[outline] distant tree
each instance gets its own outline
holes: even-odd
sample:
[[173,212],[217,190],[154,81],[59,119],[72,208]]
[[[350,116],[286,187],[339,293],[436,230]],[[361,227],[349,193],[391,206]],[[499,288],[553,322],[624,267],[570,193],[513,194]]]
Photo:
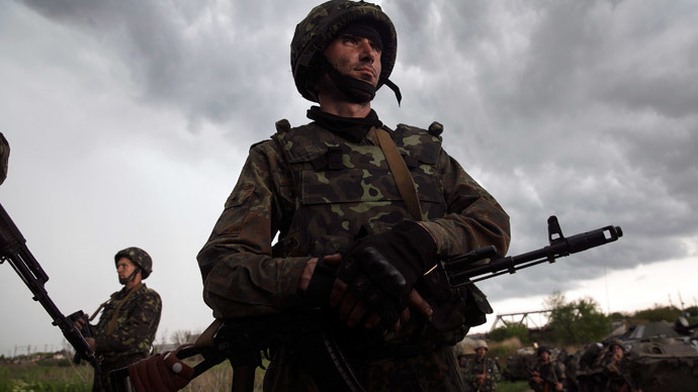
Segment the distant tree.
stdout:
[[618,312],[613,312],[608,316],[609,320],[609,321],[613,322],[626,320],[629,316],[629,315],[624,313]]
[[547,307],[551,312],[548,325],[553,332],[553,338],[560,344],[581,344],[601,340],[610,332],[610,320],[604,315],[596,301],[589,297],[580,299],[576,301],[567,302],[564,295],[559,292],[555,292],[545,300]]
[[503,327],[499,327],[492,331],[488,335],[488,339],[499,342],[512,338],[518,338],[521,343],[526,344],[529,342],[528,333],[528,328],[524,324],[520,323],[514,323]]
[[673,306],[663,306],[655,305],[655,307],[650,309],[641,310],[636,312],[633,317],[636,319],[640,319],[650,321],[667,321],[672,322],[678,318],[682,314],[681,310]]
[[171,342],[177,346],[189,343],[194,343],[200,333],[187,330],[178,330],[173,333],[171,337]]

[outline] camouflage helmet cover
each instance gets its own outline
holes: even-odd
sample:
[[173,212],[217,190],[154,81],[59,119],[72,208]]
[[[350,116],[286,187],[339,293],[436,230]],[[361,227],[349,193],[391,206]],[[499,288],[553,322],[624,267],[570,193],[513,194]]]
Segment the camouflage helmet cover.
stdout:
[[142,249],[137,247],[131,247],[118,251],[114,257],[115,261],[115,265],[123,257],[128,259],[138,266],[141,270],[141,275],[142,279],[146,279],[152,272],[152,260],[148,253]]
[[315,7],[310,12],[296,27],[291,44],[291,66],[296,87],[303,97],[317,103],[318,99],[313,87],[317,77],[317,55],[322,53],[328,45],[342,29],[357,22],[366,22],[376,28],[382,38],[382,47],[381,61],[382,71],[378,82],[377,89],[383,85],[391,73],[395,63],[397,52],[397,34],[393,23],[378,5],[362,1],[336,0],[331,0]]
[[612,339],[608,344],[608,348],[612,350],[614,346],[618,346],[620,349],[624,351],[624,347],[623,342],[619,339]]

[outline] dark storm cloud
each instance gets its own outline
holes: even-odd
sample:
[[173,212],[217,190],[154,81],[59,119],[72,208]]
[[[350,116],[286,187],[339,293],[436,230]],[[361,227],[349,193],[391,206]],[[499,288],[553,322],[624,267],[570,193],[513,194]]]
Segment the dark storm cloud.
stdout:
[[[293,92],[288,63],[288,47],[294,24],[290,20],[302,17],[288,9],[292,6],[284,2],[242,2],[199,4],[188,2],[151,2],[130,1],[110,2],[53,1],[49,2],[27,0],[25,3],[49,19],[78,28],[88,35],[92,35],[117,54],[120,65],[127,68],[130,74],[131,87],[137,97],[149,105],[162,105],[184,112],[190,122],[190,129],[197,130],[201,121],[209,121],[217,124],[236,123],[238,127],[251,133],[253,125],[263,120],[268,122],[267,129],[272,129],[273,120],[269,120],[267,113],[275,113],[273,104],[279,101],[268,97],[289,97]],[[231,132],[231,137],[239,138],[239,132]]]
[[[616,243],[482,284],[492,302],[574,289],[587,280],[669,259],[695,256],[696,222],[698,163],[698,42],[698,8],[692,0],[666,3],[639,1],[457,1],[387,0],[380,3],[395,22],[399,36],[398,62],[391,78],[401,87],[404,98],[399,107],[388,88],[379,91],[374,106],[389,127],[401,122],[427,127],[434,120],[444,123],[444,147],[501,202],[512,218],[512,255],[547,245],[546,217],[557,214],[565,236],[611,224],[622,226],[626,236]],[[295,90],[289,64],[289,45],[295,26],[316,3],[303,0],[222,1],[26,1],[0,3],[0,44],[7,55],[0,58],[0,116],[2,129],[15,147],[9,180],[3,185],[3,205],[9,206],[39,254],[61,254],[66,242],[62,222],[71,221],[70,236],[90,236],[90,244],[63,259],[79,261],[81,270],[104,274],[94,280],[104,282],[114,277],[85,259],[110,256],[115,241],[131,237],[149,239],[148,249],[168,259],[181,270],[191,267],[191,275],[154,275],[154,284],[182,278],[180,291],[164,293],[200,298],[200,288],[187,285],[197,273],[194,259],[232,187],[249,145],[272,134],[274,120],[287,116],[295,126],[303,122],[308,105]],[[120,217],[133,215],[133,230],[128,231]],[[67,280],[53,274],[54,290]],[[120,186],[127,182],[135,184],[138,194]],[[176,314],[185,319],[192,309]],[[172,323],[172,312],[163,319]]]
[[564,283],[566,289],[574,287],[576,280],[601,277],[605,270],[622,270],[645,263],[687,256],[681,242],[698,235],[698,227],[690,211],[696,211],[695,191],[685,179],[697,177],[696,153],[697,85],[687,81],[696,79],[696,46],[698,30],[692,25],[698,12],[689,2],[674,3],[672,9],[660,13],[653,5],[635,1],[613,2],[560,2],[486,2],[387,2],[385,10],[398,8],[402,69],[418,76],[419,89],[405,91],[418,95],[420,110],[413,118],[431,114],[446,124],[447,149],[477,172],[510,213],[514,229],[512,251],[522,251],[546,244],[545,217],[557,213],[567,235],[613,223],[623,227],[627,235],[617,244],[569,259],[514,281],[490,294],[498,298],[520,292],[543,294],[550,292],[549,279]]

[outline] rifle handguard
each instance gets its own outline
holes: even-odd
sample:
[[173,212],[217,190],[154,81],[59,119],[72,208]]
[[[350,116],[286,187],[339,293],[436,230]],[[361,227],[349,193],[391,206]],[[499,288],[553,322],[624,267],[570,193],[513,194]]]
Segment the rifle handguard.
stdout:
[[[519,270],[545,262],[553,263],[558,258],[563,257],[616,241],[624,235],[620,226],[607,226],[587,232],[574,235],[566,238],[562,233],[556,216],[549,216],[548,221],[548,236],[550,245],[519,255],[496,258],[496,247],[490,246],[476,249],[465,254],[441,261],[441,265],[446,273],[449,283],[453,287],[469,284],[488,279],[507,273],[512,274]],[[484,263],[475,263],[489,258],[491,261]]]

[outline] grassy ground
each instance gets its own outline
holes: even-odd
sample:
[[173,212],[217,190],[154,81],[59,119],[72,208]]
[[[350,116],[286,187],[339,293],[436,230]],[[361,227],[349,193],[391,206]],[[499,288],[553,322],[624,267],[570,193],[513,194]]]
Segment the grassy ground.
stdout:
[[88,366],[71,366],[39,365],[33,364],[26,364],[0,365],[0,392],[87,392],[91,391],[92,379],[92,368]]
[[[12,364],[10,365],[0,365],[0,392],[90,392],[92,383],[92,368],[85,365],[77,366],[70,364],[59,366],[52,364]],[[183,391],[191,392],[230,391],[232,381],[232,369],[226,362],[211,369],[192,381]],[[529,390],[526,382],[499,382],[498,387],[498,392],[523,392]],[[255,392],[261,392],[261,381],[264,371],[257,368],[255,387]]]

